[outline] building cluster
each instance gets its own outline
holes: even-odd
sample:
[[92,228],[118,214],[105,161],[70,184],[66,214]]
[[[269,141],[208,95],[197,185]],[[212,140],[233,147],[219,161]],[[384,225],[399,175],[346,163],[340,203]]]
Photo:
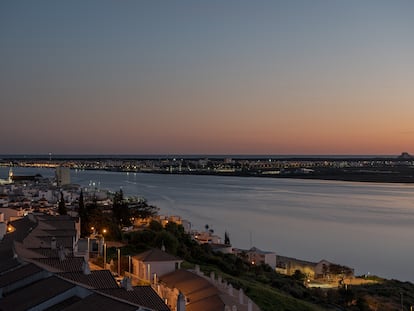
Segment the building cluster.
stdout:
[[120,287],[111,272],[107,270],[90,270],[87,253],[79,248],[80,225],[78,220],[69,216],[55,216],[32,213],[23,218],[10,222],[13,229],[5,235],[0,244],[0,310],[7,310],[148,310],[155,310],[166,311],[171,310],[150,286],[132,286],[125,281]]
[[257,265],[264,264],[268,265],[278,273],[291,276],[298,272],[305,276],[305,285],[311,287],[323,287],[324,285],[330,287],[335,287],[339,284],[343,284],[346,280],[351,281],[354,277],[354,270],[346,266],[339,265],[328,261],[324,259],[317,262],[311,262],[289,257],[278,255],[274,252],[261,250],[255,247],[253,247],[247,250],[237,249],[233,249],[233,253],[244,258],[253,265]]
[[[39,176],[14,177],[11,169],[9,178],[0,185],[1,194],[0,217],[2,232],[0,239],[0,310],[103,310],[176,311],[193,310],[255,311],[260,310],[242,291],[234,288],[219,275],[205,276],[197,266],[194,270],[181,269],[182,260],[159,249],[152,249],[128,258],[130,262],[129,269],[121,274],[120,265],[121,260],[118,256],[118,270],[112,263],[107,263],[106,243],[101,235],[97,235],[86,238],[80,238],[80,218],[69,215],[59,215],[56,211],[59,198],[63,195],[69,207],[77,203],[80,188],[70,184],[70,174],[65,170],[57,170],[56,182]],[[170,221],[183,225],[188,232],[192,232],[190,223],[177,216],[158,216],[154,219],[165,225]],[[103,267],[98,266],[91,258],[97,256],[103,258]],[[210,238],[205,242],[221,242],[209,231]]]
[[0,180],[0,239],[5,233],[4,228],[6,223],[23,217],[32,212],[40,212],[52,215],[56,215],[59,200],[63,197],[65,203],[70,211],[75,209],[80,191],[80,186],[76,185],[70,184],[70,174],[69,169],[65,168],[56,170],[56,181],[45,178],[39,175],[27,176],[17,176],[13,174],[12,168],[10,168],[8,179]]
[[234,288],[219,276],[204,276],[197,266],[195,270],[181,270],[182,260],[159,249],[152,249],[131,257],[131,266],[119,284],[110,270],[106,270],[89,263],[89,240],[80,240],[80,219],[67,216],[55,216],[38,213],[31,213],[23,218],[9,222],[11,229],[0,242],[0,310],[116,310],[165,311],[170,310],[185,311],[202,310],[209,311],[218,310],[231,311],[236,310],[253,311],[260,310],[242,291]]

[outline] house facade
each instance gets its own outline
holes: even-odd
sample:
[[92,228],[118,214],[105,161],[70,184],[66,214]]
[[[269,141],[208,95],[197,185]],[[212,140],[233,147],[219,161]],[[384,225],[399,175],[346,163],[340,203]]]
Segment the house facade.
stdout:
[[132,276],[140,280],[152,283],[158,277],[167,274],[181,268],[180,267],[183,260],[178,258],[163,251],[159,249],[154,248],[147,251],[132,257]]

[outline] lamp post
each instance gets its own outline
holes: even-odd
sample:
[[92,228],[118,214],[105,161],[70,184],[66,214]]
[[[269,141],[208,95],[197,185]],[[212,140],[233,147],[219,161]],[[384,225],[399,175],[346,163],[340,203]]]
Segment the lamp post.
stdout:
[[106,269],[106,243],[104,243],[104,269]]
[[120,253],[120,248],[117,249],[118,255],[118,276],[120,276],[120,258],[121,260]]

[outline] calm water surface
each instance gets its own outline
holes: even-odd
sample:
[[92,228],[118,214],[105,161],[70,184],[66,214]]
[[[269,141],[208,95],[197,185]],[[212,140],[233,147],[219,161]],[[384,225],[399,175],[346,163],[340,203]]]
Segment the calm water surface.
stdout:
[[[86,187],[93,181],[98,187],[116,191],[122,188],[126,195],[143,195],[150,203],[159,206],[162,214],[179,215],[191,221],[194,227],[201,229],[207,224],[223,237],[225,229],[229,232],[233,247],[248,248],[253,245],[264,250],[271,250],[279,254],[314,261],[324,259],[355,268],[356,275],[368,273],[403,280],[414,281],[414,226],[414,185],[361,183],[329,181],[259,178],[144,174],[106,172],[98,171],[72,171],[72,181]],[[15,168],[16,174],[39,172],[45,176],[53,176],[54,170]],[[7,174],[8,169],[0,168],[0,176],[4,178]]]

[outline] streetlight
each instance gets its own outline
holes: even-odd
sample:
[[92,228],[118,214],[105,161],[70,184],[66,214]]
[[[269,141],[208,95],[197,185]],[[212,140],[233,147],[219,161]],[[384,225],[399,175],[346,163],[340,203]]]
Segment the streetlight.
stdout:
[[120,248],[117,249],[118,255],[118,276],[120,276]]
[[106,269],[106,243],[104,243],[103,247],[104,245],[104,269]]
[[105,242],[105,234],[107,233],[107,229],[103,229],[102,231],[103,243]]

